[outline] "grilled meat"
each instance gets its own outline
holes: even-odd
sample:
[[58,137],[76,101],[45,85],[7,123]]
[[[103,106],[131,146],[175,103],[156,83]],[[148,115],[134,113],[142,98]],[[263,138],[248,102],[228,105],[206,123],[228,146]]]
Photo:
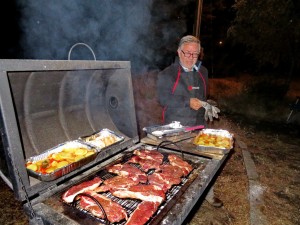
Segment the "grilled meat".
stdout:
[[163,154],[158,151],[154,150],[140,149],[136,149],[134,152],[134,154],[139,156],[140,158],[145,159],[153,160],[160,163],[161,165],[163,161]]
[[147,222],[150,218],[157,210],[160,204],[161,203],[155,202],[150,202],[144,201],[143,203],[142,201],[131,215],[125,225],[142,225],[147,223]]
[[172,176],[172,174],[166,173],[160,173],[156,172],[148,176],[148,178],[149,184],[154,185],[158,187],[164,191],[166,193],[173,185],[177,185],[181,183],[181,178],[179,177]]
[[175,177],[180,177],[184,176],[184,174],[181,168],[177,166],[168,164],[164,164],[160,166],[161,173],[173,175],[171,176]]
[[152,159],[146,159],[139,157],[141,156],[133,155],[127,162],[127,163],[131,162],[132,163],[136,163],[140,165],[142,171],[147,172],[152,169],[155,169],[156,171],[160,169],[161,162],[156,161]]
[[[126,220],[128,219],[127,214],[124,208],[119,204],[104,196],[93,191],[89,191],[85,193],[95,198],[100,204],[103,208],[107,217],[108,220],[112,223],[119,222],[125,219]],[[81,208],[86,210],[90,212],[95,216],[104,219],[105,217],[101,209],[93,199],[89,197],[85,196],[81,196],[80,202],[79,204]]]
[[73,186],[65,192],[64,193],[62,196],[63,201],[69,203],[73,202],[74,199],[77,194],[82,193],[88,191],[94,190],[95,189],[103,182],[101,178],[97,177],[96,177],[92,180],[86,181],[77,185]]
[[132,165],[125,163],[127,164],[116,164],[107,168],[108,172],[131,178],[136,181],[140,182],[141,183],[146,183],[147,181],[147,175],[142,171],[136,167]]
[[184,176],[187,176],[193,169],[193,168],[189,163],[185,161],[179,156],[175,154],[170,154],[169,156],[168,154],[168,159],[171,165],[180,167],[182,169]]
[[132,186],[126,189],[124,188],[119,188],[121,189],[116,188],[111,190],[111,193],[115,196],[121,198],[127,198],[138,199],[144,201],[157,202],[162,203],[165,199],[165,192],[154,185],[150,185],[140,184],[138,185]]
[[127,188],[131,186],[139,184],[139,180],[138,179],[134,179],[131,177],[120,176],[117,176],[110,178],[104,181],[103,184],[105,185],[102,185],[96,188],[94,191],[99,193],[100,192],[106,192],[113,188],[117,189],[122,188]]

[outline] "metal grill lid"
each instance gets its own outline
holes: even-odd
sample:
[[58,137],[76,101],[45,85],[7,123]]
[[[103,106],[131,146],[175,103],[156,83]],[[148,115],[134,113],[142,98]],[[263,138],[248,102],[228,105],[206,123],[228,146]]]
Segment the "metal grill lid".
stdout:
[[[1,114],[0,125],[2,137],[1,156],[5,155],[5,159],[1,158],[0,163],[0,174],[9,186],[14,189],[17,198],[21,200],[25,199],[22,185],[28,193],[29,197],[49,188],[69,176],[79,173],[103,158],[118,152],[124,147],[138,141],[138,135],[130,69],[130,62],[124,61],[68,61],[60,60],[56,61],[42,60],[0,60],[0,109]],[[88,165],[76,171],[72,172],[67,176],[52,182],[39,182],[28,176],[25,166],[25,159],[38,154],[60,143],[77,139],[81,136],[88,135],[105,128],[107,128],[125,137],[122,147],[117,147]]]

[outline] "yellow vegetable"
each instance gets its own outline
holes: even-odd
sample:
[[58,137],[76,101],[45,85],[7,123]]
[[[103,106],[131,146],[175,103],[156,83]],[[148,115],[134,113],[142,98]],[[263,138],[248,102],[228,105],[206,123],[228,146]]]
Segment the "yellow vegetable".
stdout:
[[29,169],[35,171],[37,171],[38,167],[36,164],[30,164],[26,167]]
[[58,162],[57,167],[57,168],[61,168],[66,166],[70,163],[67,161],[60,161],[62,162]]
[[79,156],[86,155],[86,153],[89,151],[87,149],[79,148],[75,150],[75,155]]

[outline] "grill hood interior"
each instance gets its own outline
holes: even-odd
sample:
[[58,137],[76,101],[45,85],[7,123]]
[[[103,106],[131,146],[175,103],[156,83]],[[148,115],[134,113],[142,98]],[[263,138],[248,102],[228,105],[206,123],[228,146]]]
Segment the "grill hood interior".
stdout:
[[[127,140],[138,139],[138,135],[130,69],[130,63],[123,61],[58,61],[36,60],[0,60],[0,92],[2,148],[1,149],[6,157],[0,161],[1,175],[18,193],[18,197],[22,199],[21,186],[18,177],[20,175],[28,192],[33,194],[40,189],[35,188],[29,180],[24,163],[26,158],[36,155],[66,141],[74,140],[82,136],[88,135],[98,130],[107,128],[125,136]],[[17,168],[18,176],[13,168]],[[43,185],[39,184],[42,189]]]

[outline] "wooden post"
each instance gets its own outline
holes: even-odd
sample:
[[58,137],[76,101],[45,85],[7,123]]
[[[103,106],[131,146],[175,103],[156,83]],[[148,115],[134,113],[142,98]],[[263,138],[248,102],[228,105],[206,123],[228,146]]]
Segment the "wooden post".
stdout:
[[201,22],[202,10],[203,0],[198,0],[198,4],[197,9],[195,21],[194,32],[194,36],[198,37],[199,38],[200,38],[200,34]]

